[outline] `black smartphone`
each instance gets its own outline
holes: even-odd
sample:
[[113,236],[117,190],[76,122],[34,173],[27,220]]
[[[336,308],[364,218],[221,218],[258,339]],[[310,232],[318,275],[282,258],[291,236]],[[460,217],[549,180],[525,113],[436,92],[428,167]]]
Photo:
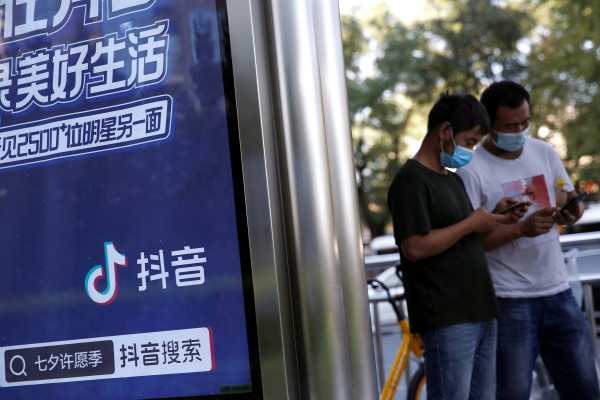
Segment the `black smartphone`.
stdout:
[[562,206],[560,211],[562,212],[566,210],[572,206],[576,203],[583,201],[588,195],[588,193],[584,192],[583,192],[570,199],[566,204]]
[[532,204],[529,202],[520,202],[518,203],[513,205],[501,211],[498,212],[501,214],[506,214],[511,212],[516,209]]

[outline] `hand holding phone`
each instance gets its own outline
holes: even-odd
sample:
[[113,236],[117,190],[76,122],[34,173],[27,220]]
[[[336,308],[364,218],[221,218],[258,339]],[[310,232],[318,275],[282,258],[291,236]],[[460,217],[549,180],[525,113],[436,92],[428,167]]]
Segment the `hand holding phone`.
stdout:
[[583,192],[570,199],[566,204],[561,207],[560,211],[561,213],[566,210],[570,208],[575,204],[582,202],[588,195],[588,194],[589,193]]
[[524,202],[519,202],[503,210],[499,211],[499,214],[507,214],[513,211],[530,205],[531,203],[526,201]]
[[555,220],[558,224],[563,225],[570,225],[575,223],[581,216],[579,208],[577,206],[577,210],[573,210],[573,207],[578,205],[588,194],[584,192],[572,198],[565,204],[561,207],[559,212],[555,216]]

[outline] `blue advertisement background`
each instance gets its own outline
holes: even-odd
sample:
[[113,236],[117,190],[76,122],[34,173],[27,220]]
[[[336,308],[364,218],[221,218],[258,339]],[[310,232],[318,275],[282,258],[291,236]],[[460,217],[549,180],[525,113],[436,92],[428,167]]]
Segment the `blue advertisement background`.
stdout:
[[[21,400],[106,399],[121,400],[218,394],[225,385],[251,385],[251,379],[245,309],[229,141],[218,15],[215,0],[195,0],[179,1],[157,0],[152,9],[96,24],[83,26],[83,8],[75,9],[67,25],[57,33],[3,45],[2,58],[25,51],[88,39],[165,19],[170,19],[168,75],[162,83],[88,101],[83,96],[73,103],[59,104],[46,108],[34,106],[19,114],[1,113],[2,126],[112,105],[156,95],[169,94],[174,98],[171,132],[168,139],[141,146],[0,170],[0,257],[3,273],[0,282],[0,347],[25,344],[208,326],[213,332],[216,367],[212,372],[0,388],[0,399]],[[136,261],[142,251],[148,254],[182,249],[185,245],[205,248],[207,260],[205,267],[206,282],[203,286],[176,287],[172,270],[166,291],[161,288],[160,281],[148,282],[148,290],[139,293]],[[103,244],[110,240],[128,259],[128,267],[118,269],[119,293],[114,303],[104,307],[92,302],[84,290],[84,277],[91,267],[105,262]]]

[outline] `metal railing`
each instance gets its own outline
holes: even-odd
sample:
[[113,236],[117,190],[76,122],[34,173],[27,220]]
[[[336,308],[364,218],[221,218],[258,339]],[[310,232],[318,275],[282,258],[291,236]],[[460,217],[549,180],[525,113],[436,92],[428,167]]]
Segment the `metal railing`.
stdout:
[[[589,233],[585,233],[566,235],[560,237],[561,245],[565,252],[572,249],[578,249],[577,260],[589,257],[600,257],[600,232],[593,232]],[[583,301],[586,316],[589,321],[592,332],[596,337],[600,334],[600,328],[597,323],[597,318],[600,318],[600,312],[596,310],[593,295],[593,288],[600,285],[600,263],[598,263],[598,272],[588,272],[579,274],[579,279],[582,285]],[[381,335],[381,329],[379,311],[379,304],[387,301],[387,298],[377,296],[368,300],[373,308],[373,338],[374,342],[377,366],[378,382],[383,382],[385,378],[385,374],[383,362],[383,353]],[[400,257],[398,253],[393,254],[375,255],[365,256],[365,268],[368,273],[375,273],[386,269],[398,265],[400,261]],[[593,350],[597,357],[600,353],[598,347],[597,340],[593,340]],[[399,287],[394,294],[402,296],[404,291],[402,287]]]

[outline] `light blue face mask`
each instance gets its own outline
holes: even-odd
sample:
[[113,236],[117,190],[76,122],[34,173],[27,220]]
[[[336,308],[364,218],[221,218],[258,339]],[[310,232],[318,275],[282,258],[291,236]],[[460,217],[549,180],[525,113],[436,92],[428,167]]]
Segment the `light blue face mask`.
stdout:
[[473,156],[473,151],[465,147],[456,144],[453,138],[454,146],[454,150],[452,155],[448,154],[443,147],[440,157],[441,164],[443,167],[457,169],[465,166],[472,160]]
[[497,138],[495,141],[496,146],[501,149],[510,152],[514,152],[520,150],[524,145],[529,135],[529,127],[523,131],[518,133],[505,133],[495,132]]

